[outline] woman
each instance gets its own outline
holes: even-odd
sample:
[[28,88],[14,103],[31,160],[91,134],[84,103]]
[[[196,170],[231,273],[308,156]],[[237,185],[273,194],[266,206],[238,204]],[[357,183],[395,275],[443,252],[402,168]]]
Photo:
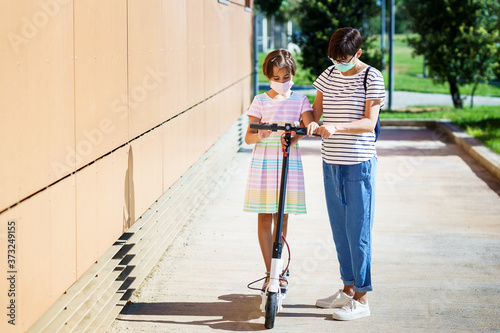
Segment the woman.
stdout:
[[[343,288],[327,298],[317,300],[316,305],[323,308],[341,308],[332,315],[334,320],[351,320],[369,316],[370,312],[366,292],[372,291],[371,278],[371,234],[373,222],[375,185],[377,162],[375,143],[376,137],[374,132],[385,95],[384,82],[381,73],[376,69],[370,67],[359,59],[362,53],[362,39],[358,30],[351,28],[343,28],[336,31],[330,38],[328,54],[334,65],[325,70],[312,85],[318,90],[313,106],[313,116],[315,121],[308,125],[308,133],[320,134],[323,138],[322,147],[324,186],[329,218],[338,257]],[[317,123],[323,114],[324,123],[320,128]],[[366,91],[364,85],[366,73]]]

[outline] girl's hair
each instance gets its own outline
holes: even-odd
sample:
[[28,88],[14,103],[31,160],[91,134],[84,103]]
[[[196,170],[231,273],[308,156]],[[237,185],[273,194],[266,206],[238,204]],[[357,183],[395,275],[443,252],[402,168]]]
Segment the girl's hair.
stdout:
[[290,52],[284,49],[278,49],[269,53],[266,57],[264,61],[262,69],[263,69],[263,73],[267,78],[271,78],[273,75],[273,67],[276,66],[280,69],[283,68],[287,68],[293,77],[295,75],[297,67],[295,61]]
[[337,30],[331,37],[329,43],[328,56],[334,60],[341,59],[345,59],[349,56],[353,55],[362,47],[363,41],[360,32],[356,29],[350,27],[346,27]]

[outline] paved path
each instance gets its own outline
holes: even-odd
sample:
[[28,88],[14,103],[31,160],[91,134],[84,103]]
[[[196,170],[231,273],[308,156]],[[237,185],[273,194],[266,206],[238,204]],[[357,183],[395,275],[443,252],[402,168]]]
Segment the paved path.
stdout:
[[[448,94],[438,94],[422,93],[402,91],[395,91],[392,106],[393,109],[401,109],[414,106],[437,106],[444,105],[453,106],[452,97]],[[500,106],[500,97],[495,97],[475,96],[473,100],[474,106],[485,105],[496,105]],[[462,96],[465,97],[464,106],[470,106],[470,96]],[[386,92],[386,96],[388,96],[388,92]]]
[[[306,179],[308,215],[291,217],[288,239],[292,248],[291,285],[284,309],[276,319],[274,332],[499,332],[500,325],[500,183],[454,144],[445,142],[431,130],[415,128],[384,128],[378,143],[379,160],[376,209],[373,237],[373,282],[375,290],[369,294],[372,316],[351,322],[339,322],[331,319],[332,311],[314,307],[315,300],[333,292],[341,283],[324,201],[318,140],[308,139],[301,142]],[[108,332],[171,332],[256,331],[264,330],[258,292],[247,289],[247,283],[263,276],[264,269],[256,236],[256,215],[242,212],[242,200],[250,158],[249,151],[244,149],[235,158],[226,178],[221,181],[209,205],[185,227],[154,270],[113,324]]]

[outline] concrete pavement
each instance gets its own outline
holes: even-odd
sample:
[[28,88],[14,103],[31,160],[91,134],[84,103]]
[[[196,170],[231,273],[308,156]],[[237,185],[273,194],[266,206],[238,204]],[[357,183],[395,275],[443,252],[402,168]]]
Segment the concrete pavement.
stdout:
[[[439,105],[453,106],[452,97],[448,94],[423,93],[403,91],[395,91],[392,105],[392,109],[396,110],[414,106],[441,106]],[[473,101],[473,106],[488,105],[496,105],[500,106],[500,97],[474,96]],[[464,99],[464,106],[469,108],[471,100],[471,96],[462,96]],[[388,92],[386,92],[386,96],[388,96]],[[387,107],[387,100],[386,102],[386,109]]]
[[[351,322],[338,322],[331,319],[332,311],[314,307],[315,299],[329,295],[341,286],[337,261],[326,212],[321,171],[320,142],[311,138],[301,141],[302,153],[306,179],[307,215],[290,217],[288,240],[292,249],[290,289],[284,304],[284,310],[277,315],[274,331],[280,332],[472,332],[494,332],[500,329],[500,183],[458,147],[431,130],[422,128],[384,128],[377,144],[379,159],[376,208],[373,235],[373,258],[372,277],[374,289],[369,295],[372,316]],[[243,148],[228,167],[227,177],[221,179],[210,202],[183,230],[113,324],[108,332],[203,332],[215,330],[232,331],[254,331],[265,330],[259,306],[260,297],[257,292],[247,289],[247,283],[263,276],[264,269],[256,234],[256,214],[242,212],[243,194],[251,155],[250,150]]]

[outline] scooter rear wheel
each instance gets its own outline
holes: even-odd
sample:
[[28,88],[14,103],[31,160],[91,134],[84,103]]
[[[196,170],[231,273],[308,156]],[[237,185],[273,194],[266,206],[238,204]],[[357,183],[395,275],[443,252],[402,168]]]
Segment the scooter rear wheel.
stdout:
[[274,328],[274,323],[276,316],[278,305],[277,299],[278,295],[277,293],[268,292],[267,300],[265,310],[265,328],[270,329]]

